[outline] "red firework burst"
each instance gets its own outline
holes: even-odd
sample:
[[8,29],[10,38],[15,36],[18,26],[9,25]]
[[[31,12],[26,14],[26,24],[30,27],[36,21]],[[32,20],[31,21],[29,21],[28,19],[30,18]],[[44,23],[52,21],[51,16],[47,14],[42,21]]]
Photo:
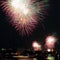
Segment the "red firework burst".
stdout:
[[[15,26],[16,29],[21,32],[22,36],[23,35],[29,34],[27,35],[31,34],[36,27],[37,23],[38,25],[38,20],[43,20],[44,16],[43,15],[45,12],[45,8],[44,10],[45,4],[44,6],[44,1],[36,2],[36,0],[35,1],[27,0],[9,0],[5,1],[0,1],[1,4],[0,5],[6,13],[6,14],[11,17],[13,18],[9,21],[11,22],[13,26]],[[40,16],[39,17],[39,15],[40,15]]]

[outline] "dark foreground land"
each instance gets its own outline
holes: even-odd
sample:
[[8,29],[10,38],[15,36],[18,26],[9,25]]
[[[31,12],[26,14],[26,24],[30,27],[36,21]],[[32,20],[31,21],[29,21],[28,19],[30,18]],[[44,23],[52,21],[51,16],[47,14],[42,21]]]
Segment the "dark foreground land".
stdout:
[[18,50],[8,49],[10,50],[6,49],[8,50],[4,49],[1,49],[0,52],[0,60],[60,60],[60,52],[56,51],[39,51],[27,50]]

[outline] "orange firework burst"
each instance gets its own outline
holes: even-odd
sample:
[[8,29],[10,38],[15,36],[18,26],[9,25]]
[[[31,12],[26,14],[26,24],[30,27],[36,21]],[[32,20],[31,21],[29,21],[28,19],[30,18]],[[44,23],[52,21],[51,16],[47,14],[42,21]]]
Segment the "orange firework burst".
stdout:
[[[43,20],[44,16],[43,14],[45,13],[45,8],[43,7],[45,7],[44,3],[46,2],[42,1],[37,1],[36,3],[36,0],[35,1],[27,0],[9,0],[5,1],[0,1],[1,4],[0,5],[6,13],[8,16],[12,17],[11,22],[13,26],[15,26],[16,29],[21,32],[22,36],[23,35],[29,34],[27,35],[31,34],[36,27],[37,23],[38,25],[38,20]],[[40,15],[40,16],[39,17],[39,15]]]

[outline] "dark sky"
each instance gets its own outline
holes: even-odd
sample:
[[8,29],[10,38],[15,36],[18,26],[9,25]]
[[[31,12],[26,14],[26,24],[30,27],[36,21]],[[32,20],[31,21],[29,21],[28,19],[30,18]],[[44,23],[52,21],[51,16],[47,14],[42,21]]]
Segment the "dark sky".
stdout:
[[45,18],[43,25],[44,23],[45,31],[42,27],[42,25],[41,27],[39,23],[38,26],[34,31],[32,34],[33,35],[27,36],[22,36],[18,34],[20,33],[13,28],[15,27],[11,27],[13,26],[7,21],[8,18],[3,11],[1,7],[0,8],[0,45],[1,49],[2,47],[6,48],[4,47],[9,48],[9,47],[16,48],[18,47],[23,48],[30,48],[31,46],[32,41],[37,40],[43,43],[44,42],[44,38],[47,34],[51,33],[55,33],[53,32],[57,33],[59,40],[60,38],[59,39],[60,35],[60,19],[59,15],[60,17],[59,10],[59,4],[58,6],[59,2],[55,0],[50,0],[49,3],[50,7],[49,5],[48,11],[48,15],[46,19]]

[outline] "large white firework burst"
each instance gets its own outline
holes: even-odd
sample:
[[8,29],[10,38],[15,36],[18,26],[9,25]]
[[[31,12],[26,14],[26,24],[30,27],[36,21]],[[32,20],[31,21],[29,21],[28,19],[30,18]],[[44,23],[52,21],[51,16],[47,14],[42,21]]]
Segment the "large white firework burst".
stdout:
[[13,26],[15,26],[16,29],[19,30],[22,35],[24,35],[29,34],[27,35],[31,34],[36,27],[36,25],[37,25],[39,20],[43,20],[44,16],[43,14],[45,14],[45,3],[44,5],[45,1],[31,0],[8,0],[6,1],[0,1],[0,5],[6,13],[6,14],[12,18],[10,21],[11,22]]

